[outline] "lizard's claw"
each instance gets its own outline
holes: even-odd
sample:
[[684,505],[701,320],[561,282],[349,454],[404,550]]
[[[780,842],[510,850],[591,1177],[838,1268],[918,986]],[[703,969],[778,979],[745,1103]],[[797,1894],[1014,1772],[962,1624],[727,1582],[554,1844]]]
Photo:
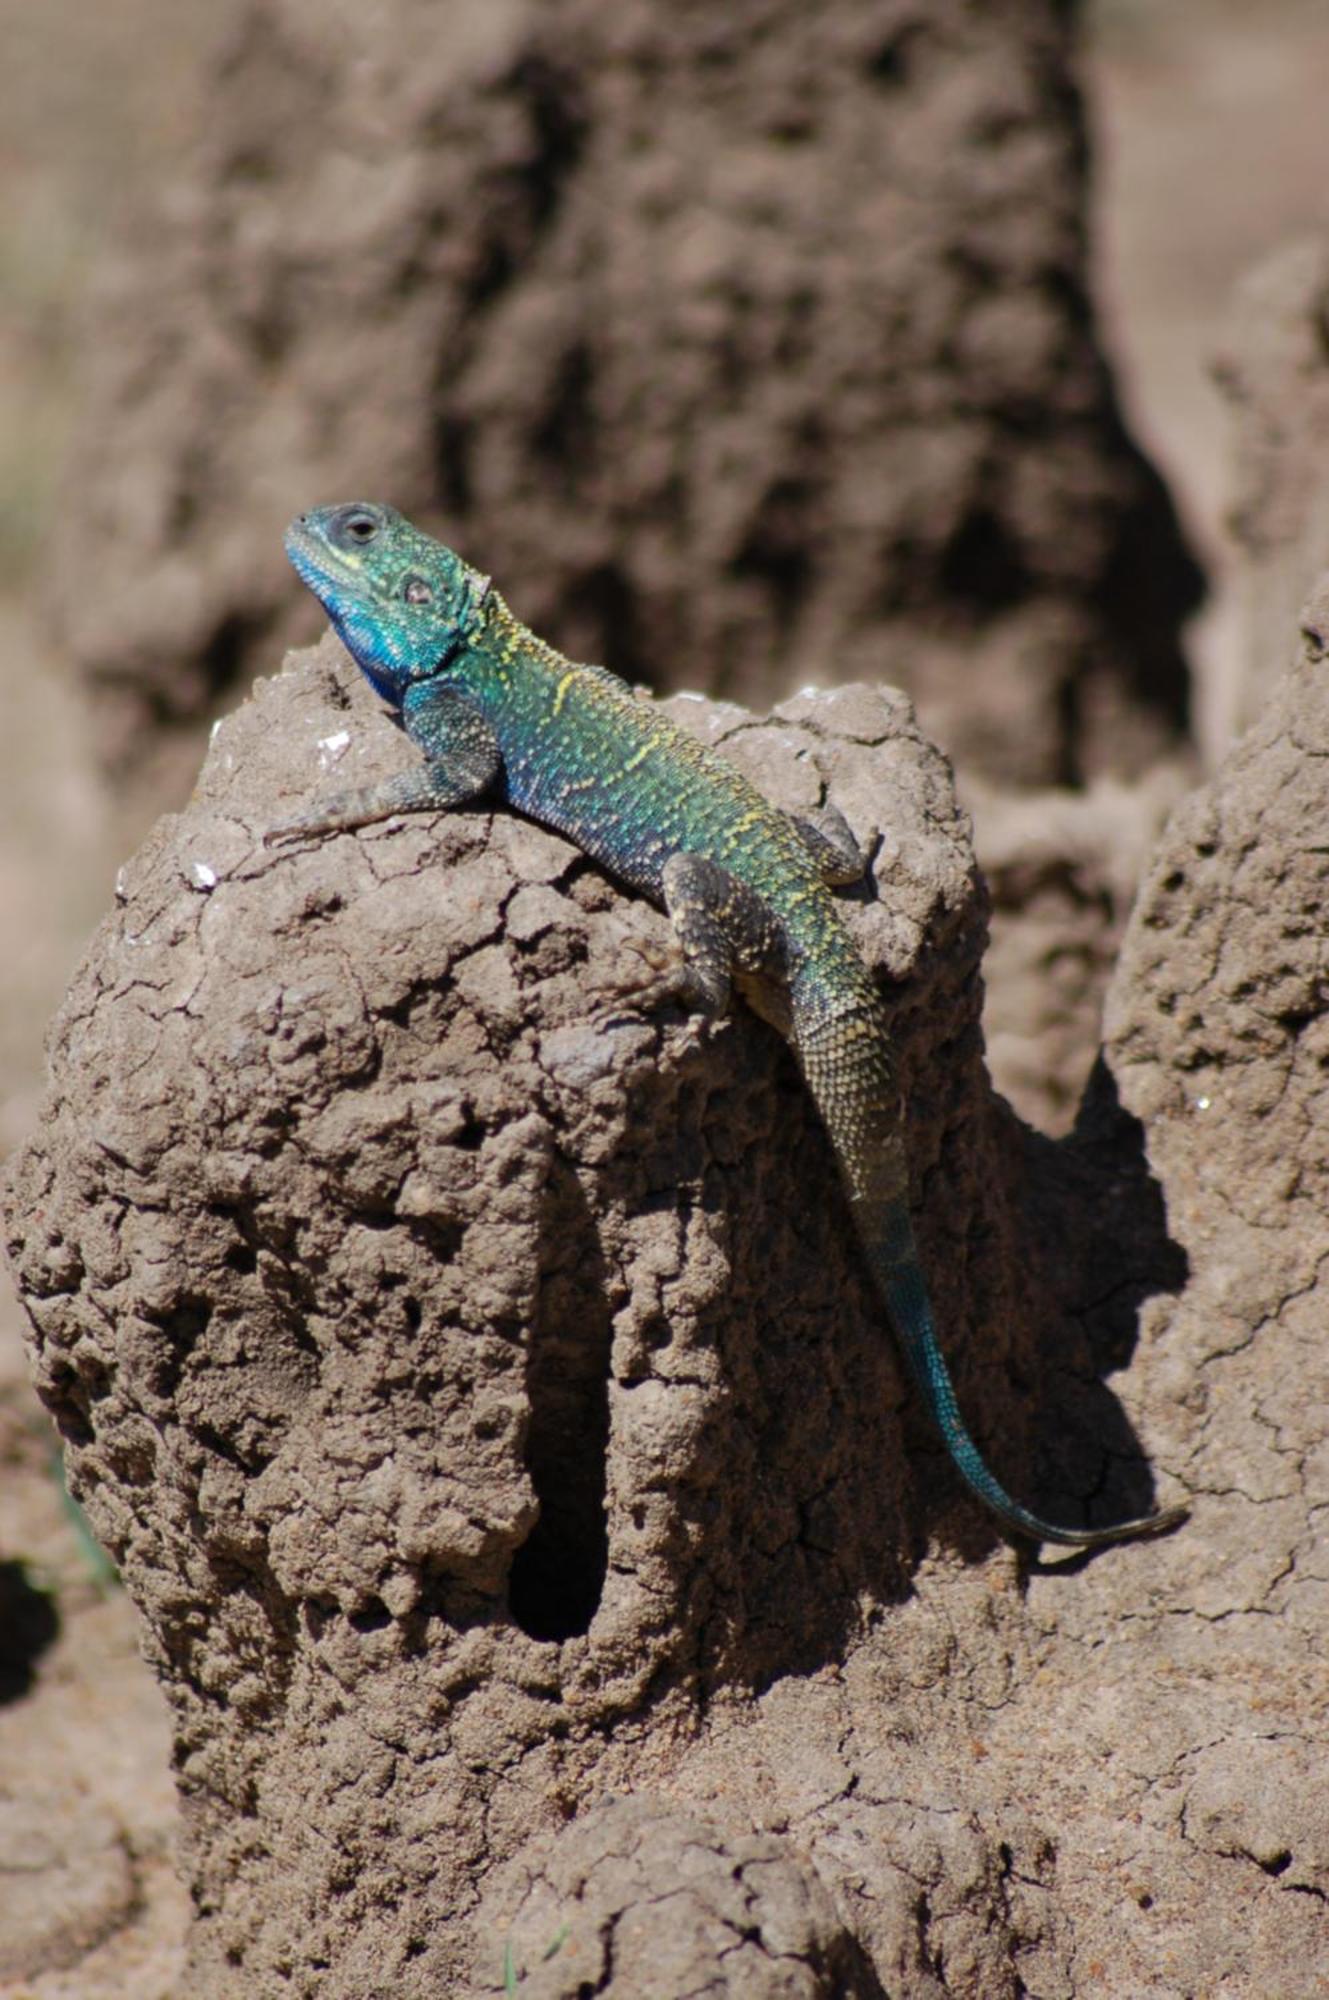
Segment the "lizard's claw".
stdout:
[[310,830],[298,819],[290,819],[276,824],[266,829],[261,836],[262,846],[267,849],[308,836]]
[[322,815],[301,814],[278,822],[265,830],[262,836],[262,844],[266,849],[294,841],[311,839],[328,829]]
[[278,822],[263,833],[262,844],[266,849],[290,841],[312,840],[342,831],[351,831],[365,822],[364,814],[356,811],[359,800],[355,793],[338,793],[317,801],[315,808]]
[[597,1027],[607,1025],[625,1012],[645,1014],[670,1001],[690,1006],[693,1000],[685,957],[676,940],[663,944],[655,939],[630,936],[623,941],[624,954],[630,952],[640,963],[635,967],[624,963],[620,977],[598,989],[598,1004],[590,1017]]

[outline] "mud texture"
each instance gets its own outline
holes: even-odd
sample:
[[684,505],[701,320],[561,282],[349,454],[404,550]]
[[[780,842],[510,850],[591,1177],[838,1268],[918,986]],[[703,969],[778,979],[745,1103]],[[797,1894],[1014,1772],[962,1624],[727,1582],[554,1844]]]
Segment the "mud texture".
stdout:
[[492,1990],[492,1939],[501,1936],[521,1992],[532,2000],[576,2000],[588,1992],[650,1995],[725,1994],[752,2000],[869,2000],[883,1990],[834,1911],[831,1900],[802,1855],[778,1837],[742,1832],[727,1838],[712,1825],[661,1800],[607,1800],[571,1822],[566,1829],[529,1842],[515,1863],[499,1872],[473,1927],[479,1991]]
[[768,725],[693,701],[676,707],[791,807],[833,794],[862,833],[878,825],[873,892],[846,906],[862,947],[892,982],[925,1255],[965,1404],[1006,1480],[1067,1519],[1118,1515],[1189,1489],[1197,1512],[1172,1538],[1041,1566],[1004,1547],[963,1496],[912,1406],[858,1263],[825,1143],[779,1041],[744,1014],[718,1026],[589,1011],[661,920],[555,838],[505,815],[456,814],[270,854],[258,834],[335,765],[338,784],[409,755],[330,639],[222,727],[189,814],[165,821],[133,864],[55,1029],[50,1101],[8,1194],[8,1229],[42,1393],[68,1441],[71,1479],[121,1566],[173,1711],[197,1993],[502,1993],[508,1967],[533,1994],[817,1993],[992,1996],[1297,1991],[1329,1972],[1325,1951],[1325,1572],[1313,1525],[1327,1485],[1316,1280],[1323,1253],[1322,969],[1326,858],[1314,836],[1329,722],[1323,665],[1310,657],[1217,781],[1176,816],[1125,944],[1106,1061],[1070,1141],[1023,1135],[986,1087],[977,1025],[984,905],[946,771],[897,695],[854,688],[789,702]]
[[968,766],[1020,784],[1068,784],[1101,770],[1134,771],[1184,733],[1188,694],[1176,629],[1198,586],[1163,487],[1125,434],[1085,286],[1085,128],[1076,83],[1072,10],[1052,0],[988,9],[968,0],[660,5],[660,0],[460,0],[446,16],[420,0],[328,12],[303,0],[253,0],[218,54],[198,160],[102,286],[89,314],[89,387],[48,586],[65,642],[97,696],[103,753],[122,772],[273,658],[300,601],[278,551],[284,519],[317,500],[382,496],[418,513],[498,578],[518,610],[564,649],[660,687],[690,685],[764,705],[804,683],[891,678],[916,695],[927,730]]

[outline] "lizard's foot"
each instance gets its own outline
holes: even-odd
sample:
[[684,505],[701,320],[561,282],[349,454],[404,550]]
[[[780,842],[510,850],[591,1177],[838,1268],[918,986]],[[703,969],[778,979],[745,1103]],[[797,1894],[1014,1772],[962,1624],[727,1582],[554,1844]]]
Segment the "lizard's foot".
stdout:
[[262,835],[262,845],[266,850],[285,843],[312,838],[319,829],[300,817],[279,822],[265,830]]
[[366,822],[354,813],[359,800],[357,794],[347,793],[332,795],[318,802],[317,808],[281,821],[266,829],[262,836],[262,844],[266,849],[288,842],[316,839],[328,834],[351,829]]
[[441,811],[466,801],[478,791],[475,768],[463,764],[455,777],[427,762],[367,786],[329,793],[314,799],[307,810],[270,828],[263,837],[265,847],[289,840],[312,839],[329,834],[352,831],[365,826],[412,813]]
[[[626,1013],[649,1013],[670,1001],[695,1010],[698,998],[692,972],[677,939],[664,943],[655,939],[632,936],[624,940],[620,975],[596,990],[597,1003],[591,1018],[598,1025],[605,1025]],[[638,961],[635,967],[626,960],[629,953]]]

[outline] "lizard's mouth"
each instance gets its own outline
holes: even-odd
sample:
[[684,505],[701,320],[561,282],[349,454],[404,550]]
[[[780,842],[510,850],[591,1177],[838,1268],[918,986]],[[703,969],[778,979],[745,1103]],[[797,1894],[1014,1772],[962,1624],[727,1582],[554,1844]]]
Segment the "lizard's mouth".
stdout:
[[363,588],[358,558],[332,547],[327,540],[306,525],[303,518],[297,518],[288,527],[284,540],[286,555],[302,581],[325,605],[338,584],[359,590]]

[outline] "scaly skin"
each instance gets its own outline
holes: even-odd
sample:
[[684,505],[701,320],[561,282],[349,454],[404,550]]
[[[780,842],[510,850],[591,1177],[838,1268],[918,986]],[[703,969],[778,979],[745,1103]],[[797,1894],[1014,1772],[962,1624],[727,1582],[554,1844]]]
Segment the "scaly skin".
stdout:
[[835,1149],[860,1239],[913,1376],[963,1479],[1008,1529],[1036,1540],[1086,1547],[1165,1530],[1185,1515],[1181,1507],[1099,1529],[1071,1529],[1042,1520],[1008,1495],[984,1463],[961,1418],[936,1333],[912,1231],[902,1127],[886,1024],[874,985],[839,916],[828,886],[855,878],[862,866],[843,821],[831,810],[816,823],[796,820],[767,803],[738,769],[701,745],[605,669],[573,664],[522,626],[484,577],[387,507],[356,502],[305,513],[289,528],[286,552],[376,689],[398,711],[424,765],[373,790],[326,799],[314,812],[274,830],[271,839],[348,828],[400,812],[455,806],[486,791],[561,832],[616,876],[668,909],[681,950],[681,968],[653,985],[719,1011],[729,1003],[731,984],[790,1041]]

